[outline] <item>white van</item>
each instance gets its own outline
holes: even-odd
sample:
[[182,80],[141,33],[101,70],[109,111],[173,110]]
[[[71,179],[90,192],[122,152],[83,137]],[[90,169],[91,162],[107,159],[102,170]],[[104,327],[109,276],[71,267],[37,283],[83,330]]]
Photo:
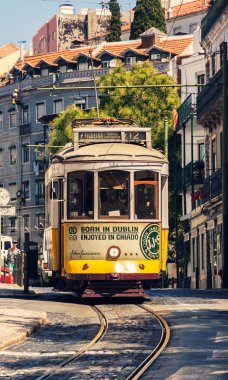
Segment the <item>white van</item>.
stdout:
[[0,257],[2,260],[7,257],[8,251],[12,246],[12,237],[8,236],[6,236],[2,235],[1,238],[1,244]]

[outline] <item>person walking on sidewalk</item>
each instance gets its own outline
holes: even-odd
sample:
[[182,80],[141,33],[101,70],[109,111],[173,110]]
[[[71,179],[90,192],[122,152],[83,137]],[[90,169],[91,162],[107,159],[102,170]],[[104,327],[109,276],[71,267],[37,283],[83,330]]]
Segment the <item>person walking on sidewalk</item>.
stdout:
[[9,269],[10,283],[13,284],[13,273],[15,265],[15,256],[20,253],[20,249],[17,246],[17,242],[15,239],[12,243],[13,245],[8,251],[7,258],[6,262]]

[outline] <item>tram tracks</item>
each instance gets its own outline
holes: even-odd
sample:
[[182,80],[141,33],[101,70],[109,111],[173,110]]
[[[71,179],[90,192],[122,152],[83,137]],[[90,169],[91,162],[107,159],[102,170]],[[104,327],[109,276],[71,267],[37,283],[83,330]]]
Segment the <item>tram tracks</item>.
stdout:
[[77,352],[66,359],[62,361],[53,368],[37,378],[34,380],[43,380],[50,379],[63,368],[70,364],[71,363],[79,359],[82,355],[86,353],[89,349],[100,341],[107,331],[108,327],[108,323],[106,318],[104,314],[95,306],[91,306],[92,308],[97,314],[100,322],[100,326],[99,330],[92,340],[83,347]]
[[170,338],[170,329],[165,319],[159,315],[153,312],[145,306],[141,305],[138,305],[138,306],[152,314],[158,321],[161,327],[161,337],[159,342],[157,345],[145,359],[127,378],[126,380],[136,380],[140,378],[155,361],[161,354],[164,350],[168,343]]
[[[71,364],[72,366],[80,358],[85,354],[88,354],[88,351],[100,341],[108,331],[108,322],[106,317],[99,307],[95,306],[91,306],[97,314],[99,318],[100,324],[100,328],[96,336],[79,351],[75,354],[64,360],[43,375],[39,376],[36,380],[56,379],[58,378],[65,379],[72,378],[63,374],[64,368]],[[143,305],[134,305],[151,314],[156,319],[160,326],[161,330],[161,335],[159,341],[153,348],[149,355],[146,356],[137,367],[133,370],[131,374],[126,377],[125,376],[125,380],[136,380],[140,378],[148,368],[152,366],[155,361],[161,354],[164,350],[168,343],[170,336],[170,330],[168,325],[166,321],[162,317],[155,313],[149,308]]]

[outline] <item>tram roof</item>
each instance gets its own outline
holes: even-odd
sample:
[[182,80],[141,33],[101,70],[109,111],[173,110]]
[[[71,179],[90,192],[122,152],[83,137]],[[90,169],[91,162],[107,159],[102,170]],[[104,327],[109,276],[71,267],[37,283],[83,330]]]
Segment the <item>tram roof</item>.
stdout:
[[66,150],[61,152],[52,159],[59,157],[66,161],[71,159],[87,161],[111,159],[112,160],[119,160],[150,161],[168,161],[163,154],[157,150],[153,149],[149,149],[142,146],[133,144],[113,143],[98,143],[92,145],[80,147],[79,149],[75,150]]

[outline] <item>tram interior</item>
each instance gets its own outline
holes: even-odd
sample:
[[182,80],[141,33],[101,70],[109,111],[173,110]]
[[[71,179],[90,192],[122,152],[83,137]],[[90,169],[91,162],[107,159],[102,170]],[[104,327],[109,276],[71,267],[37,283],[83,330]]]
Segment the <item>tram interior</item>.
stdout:
[[[130,173],[126,171],[113,170],[103,171],[98,173],[98,182],[99,186],[98,191],[98,217],[104,219],[109,218],[126,219],[130,219]],[[69,173],[68,178],[68,219],[81,218],[85,218],[94,219],[94,173],[78,171],[78,172]],[[145,171],[138,171],[134,173],[134,219],[158,219],[158,173],[149,170]]]

